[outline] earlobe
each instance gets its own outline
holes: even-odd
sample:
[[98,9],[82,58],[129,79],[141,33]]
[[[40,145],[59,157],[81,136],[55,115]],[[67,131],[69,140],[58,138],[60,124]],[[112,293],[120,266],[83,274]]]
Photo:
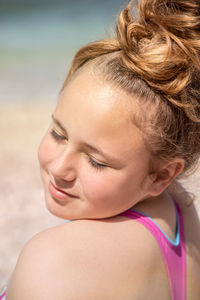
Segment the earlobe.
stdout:
[[184,167],[184,160],[181,158],[175,158],[175,159],[171,161],[166,163],[160,167],[157,171],[151,174],[152,184],[151,188],[151,192],[150,192],[152,196],[157,196],[161,194],[171,183],[182,171]]

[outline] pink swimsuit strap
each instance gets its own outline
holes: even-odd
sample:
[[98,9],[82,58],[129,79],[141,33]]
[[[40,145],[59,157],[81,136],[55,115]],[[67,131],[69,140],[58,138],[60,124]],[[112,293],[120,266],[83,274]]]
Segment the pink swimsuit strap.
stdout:
[[128,210],[119,215],[134,219],[136,221],[144,225],[153,235],[157,241],[161,250],[166,266],[168,274],[169,281],[171,292],[171,300],[186,300],[186,260],[185,247],[184,230],[182,214],[178,204],[174,201],[176,212],[176,227],[177,229],[175,241],[173,241],[168,237],[154,220],[143,213],[139,211],[135,210]]
[[2,291],[0,293],[0,300],[6,300],[6,287],[4,287]]
[[[181,212],[178,205],[174,200],[176,210],[177,222],[177,227],[176,238],[173,242],[162,230],[159,226],[154,220],[143,213],[139,211],[135,210],[128,210],[119,215],[134,219],[136,221],[142,224],[153,234],[157,241],[160,247],[167,269],[169,280],[172,300],[186,300],[186,265],[185,248],[184,233],[183,220]],[[6,287],[0,294],[0,300],[5,300],[6,296]]]

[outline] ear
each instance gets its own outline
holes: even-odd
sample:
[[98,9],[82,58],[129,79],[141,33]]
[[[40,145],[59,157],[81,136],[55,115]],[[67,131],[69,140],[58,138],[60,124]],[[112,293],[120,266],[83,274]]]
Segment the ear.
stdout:
[[184,160],[181,158],[175,158],[169,162],[166,163],[161,165],[156,172],[155,172],[150,175],[152,180],[152,184],[150,190],[150,195],[153,196],[157,196],[161,194],[171,183],[182,171],[184,167]]

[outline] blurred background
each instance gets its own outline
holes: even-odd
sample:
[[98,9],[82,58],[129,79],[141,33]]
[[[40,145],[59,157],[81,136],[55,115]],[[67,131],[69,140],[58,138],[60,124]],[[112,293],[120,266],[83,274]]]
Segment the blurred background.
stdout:
[[37,149],[40,141],[50,122],[50,116],[55,106],[61,86],[72,58],[76,51],[83,45],[91,41],[104,37],[107,31],[111,29],[121,8],[126,3],[122,0],[27,0],[0,0],[0,138],[1,142],[0,151],[0,288],[6,283],[16,263],[17,258],[26,241],[39,231],[63,222],[50,214],[45,208],[37,158]]
[[[50,122],[50,117],[56,103],[61,86],[72,58],[76,51],[83,45],[91,41],[102,38],[113,28],[117,16],[121,9],[128,1],[119,0],[0,0],[0,142],[0,271],[0,288],[6,283],[16,263],[17,258],[25,243],[34,235],[40,231],[63,222],[50,214],[45,207],[37,157],[38,145]],[[200,178],[197,171],[187,183],[189,187],[196,195],[200,195],[198,182]]]
[[29,103],[41,100],[54,101],[56,97],[67,68],[76,50],[86,43],[105,36],[105,30],[109,29],[116,19],[116,15],[119,11],[124,2],[123,0],[75,0],[5,0],[0,0],[0,87],[0,100],[2,105],[25,102]]

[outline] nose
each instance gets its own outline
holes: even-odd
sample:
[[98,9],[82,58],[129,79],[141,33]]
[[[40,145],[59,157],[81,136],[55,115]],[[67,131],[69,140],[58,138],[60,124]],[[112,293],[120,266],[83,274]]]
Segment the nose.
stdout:
[[57,155],[51,162],[49,170],[52,176],[56,179],[61,179],[66,181],[71,182],[75,180],[77,176],[77,161],[76,154],[71,151],[72,150],[67,149]]

